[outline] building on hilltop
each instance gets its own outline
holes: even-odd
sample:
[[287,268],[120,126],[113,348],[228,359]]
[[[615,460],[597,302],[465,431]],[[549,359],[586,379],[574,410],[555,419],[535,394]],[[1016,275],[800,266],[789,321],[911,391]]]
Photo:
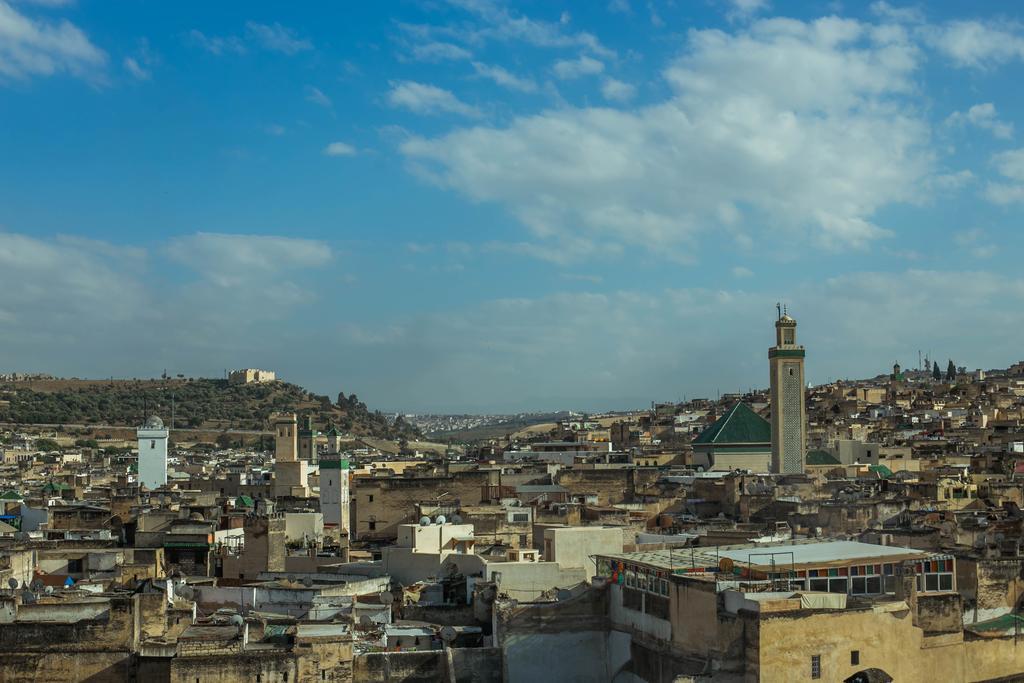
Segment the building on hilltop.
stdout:
[[804,388],[804,347],[796,343],[796,321],[781,310],[776,325],[776,345],[769,349],[771,414],[771,472],[785,474],[802,473],[804,469],[804,457],[807,439],[807,421]]
[[229,384],[237,385],[241,384],[264,383],[276,381],[276,372],[259,369],[246,368],[246,369],[233,370],[229,374],[228,378]]

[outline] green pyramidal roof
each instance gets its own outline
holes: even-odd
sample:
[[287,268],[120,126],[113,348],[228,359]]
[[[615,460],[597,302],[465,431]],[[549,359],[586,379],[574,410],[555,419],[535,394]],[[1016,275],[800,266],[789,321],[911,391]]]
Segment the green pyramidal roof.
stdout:
[[696,445],[758,443],[771,443],[771,424],[752,410],[747,404],[740,402],[734,406],[713,424],[700,434],[693,443]]
[[806,453],[806,465],[837,465],[841,464],[840,460],[830,453],[823,450],[812,450]]

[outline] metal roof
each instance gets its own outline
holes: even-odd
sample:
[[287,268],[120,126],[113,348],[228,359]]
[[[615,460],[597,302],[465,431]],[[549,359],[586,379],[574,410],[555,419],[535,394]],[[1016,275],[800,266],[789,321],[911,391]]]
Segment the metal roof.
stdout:
[[834,565],[839,566],[862,561],[877,560],[885,562],[919,559],[936,556],[934,553],[904,547],[884,546],[853,541],[837,540],[825,541],[810,540],[801,542],[781,544],[750,544],[723,546],[670,549],[606,555],[601,557],[654,567],[659,569],[678,570],[701,568],[712,570],[718,566],[721,559],[727,558],[737,565],[756,567],[769,567],[774,557],[775,565],[816,566]]

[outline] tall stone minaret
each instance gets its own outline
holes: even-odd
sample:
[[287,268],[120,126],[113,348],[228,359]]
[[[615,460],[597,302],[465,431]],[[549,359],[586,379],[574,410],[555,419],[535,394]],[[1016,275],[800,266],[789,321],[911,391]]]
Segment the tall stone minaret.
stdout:
[[769,349],[772,448],[771,467],[773,473],[804,473],[806,438],[806,416],[804,372],[805,349],[796,343],[796,321],[780,308],[778,319],[775,324],[776,332],[776,345]]

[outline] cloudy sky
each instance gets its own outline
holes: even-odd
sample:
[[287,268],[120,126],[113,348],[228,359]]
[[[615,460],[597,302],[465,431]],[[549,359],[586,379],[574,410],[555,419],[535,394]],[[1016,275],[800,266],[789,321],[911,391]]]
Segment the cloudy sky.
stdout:
[[1024,199],[1024,17],[1004,14],[1013,4],[668,0],[447,0],[341,3],[143,3],[90,0],[0,0],[0,370],[87,376],[221,375],[225,367],[262,366],[320,393],[355,392],[376,408],[424,412],[626,407],[766,385],[775,301],[787,302],[807,346],[809,381],[875,375],[896,361],[916,366],[918,350],[971,367],[1005,367],[1023,357],[1024,297],[1022,206]]

